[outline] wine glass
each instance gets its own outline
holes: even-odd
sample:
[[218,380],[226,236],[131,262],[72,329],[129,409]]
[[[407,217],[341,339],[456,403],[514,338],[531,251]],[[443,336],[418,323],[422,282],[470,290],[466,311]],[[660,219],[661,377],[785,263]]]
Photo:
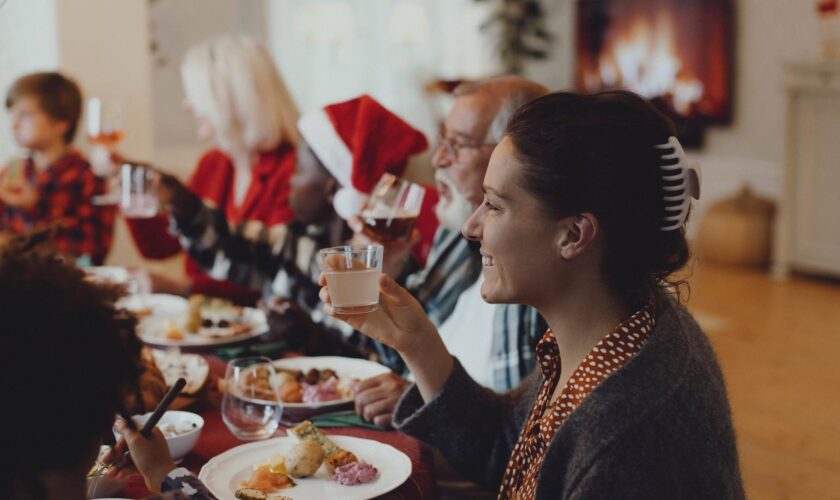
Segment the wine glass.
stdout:
[[282,414],[282,405],[278,378],[270,359],[263,357],[247,357],[232,359],[227,365],[222,403],[222,419],[236,438],[246,441],[264,439],[272,436],[279,426]]
[[384,242],[409,239],[420,212],[425,192],[424,188],[419,185],[386,173],[382,177],[375,187],[367,204],[361,215],[364,224],[363,229],[364,234],[377,241]]
[[[87,101],[86,116],[87,138],[92,145],[90,161],[95,173],[100,176],[116,181],[111,160],[111,154],[125,136],[124,106],[121,100],[92,97]],[[94,203],[102,205],[119,203],[119,193],[111,187],[112,182],[108,182],[105,193],[94,198]]]

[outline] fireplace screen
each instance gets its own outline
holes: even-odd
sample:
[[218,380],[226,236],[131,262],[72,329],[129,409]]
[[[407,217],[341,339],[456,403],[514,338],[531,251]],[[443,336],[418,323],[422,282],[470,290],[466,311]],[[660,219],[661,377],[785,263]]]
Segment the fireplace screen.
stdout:
[[579,90],[590,92],[607,89],[622,88],[632,90],[651,100],[676,122],[683,143],[698,146],[702,141],[702,131],[707,124],[730,123],[732,104],[732,48],[733,12],[732,0],[578,0],[576,84]]

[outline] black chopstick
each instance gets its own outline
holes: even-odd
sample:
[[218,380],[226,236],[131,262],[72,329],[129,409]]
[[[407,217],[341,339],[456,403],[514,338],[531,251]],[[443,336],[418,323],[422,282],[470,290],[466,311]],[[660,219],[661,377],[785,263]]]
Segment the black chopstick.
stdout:
[[122,419],[126,424],[126,425],[129,429],[133,431],[137,431],[136,423],[134,421],[128,414],[125,410],[121,410],[119,414]]
[[180,377],[170,389],[157,406],[140,431],[141,435],[148,438],[153,428],[154,428],[173,401],[186,385],[186,380]]

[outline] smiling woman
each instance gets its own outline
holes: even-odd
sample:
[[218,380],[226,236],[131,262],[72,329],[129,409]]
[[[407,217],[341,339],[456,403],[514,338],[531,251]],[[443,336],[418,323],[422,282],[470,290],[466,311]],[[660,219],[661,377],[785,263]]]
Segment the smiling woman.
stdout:
[[[462,229],[465,236],[481,244],[484,279],[481,296],[489,302],[523,303],[536,307],[551,326],[536,347],[540,368],[511,393],[492,394],[472,380],[448,352],[418,302],[388,277],[381,277],[380,308],[368,315],[336,316],[400,352],[417,381],[395,410],[393,422],[403,432],[425,440],[441,450],[455,467],[469,478],[500,491],[500,498],[670,498],[688,496],[700,498],[743,498],[743,493],[729,407],[720,369],[706,337],[672,291],[668,276],[686,263],[689,255],[683,229],[691,198],[698,189],[670,122],[639,96],[625,91],[588,95],[554,93],[532,101],[515,112],[503,140],[493,153],[484,181],[484,200]],[[329,305],[329,295],[322,289],[321,298]]]

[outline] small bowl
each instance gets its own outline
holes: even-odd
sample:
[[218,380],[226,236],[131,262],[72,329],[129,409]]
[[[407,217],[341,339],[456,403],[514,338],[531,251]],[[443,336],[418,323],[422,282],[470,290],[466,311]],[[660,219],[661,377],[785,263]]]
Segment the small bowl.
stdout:
[[[174,437],[166,437],[166,441],[171,455],[174,462],[178,463],[192,450],[199,438],[204,425],[204,421],[202,417],[194,413],[183,411],[166,411],[157,425],[157,428],[171,423],[177,427],[185,422],[196,425],[194,429]],[[132,420],[137,424],[138,428],[142,427],[150,417],[152,413],[150,412],[145,414],[132,416]],[[121,436],[114,431],[115,438],[119,440]]]

